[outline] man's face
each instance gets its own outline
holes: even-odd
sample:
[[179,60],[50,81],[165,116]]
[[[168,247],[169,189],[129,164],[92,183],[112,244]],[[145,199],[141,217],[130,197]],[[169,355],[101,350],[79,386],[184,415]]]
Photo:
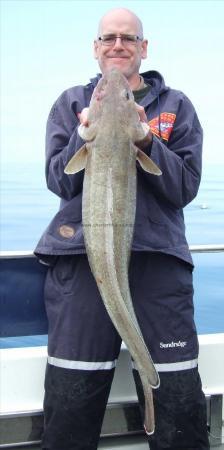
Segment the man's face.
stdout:
[[[141,60],[147,57],[147,42],[146,40],[127,43],[128,42],[122,42],[122,39],[117,39],[113,45],[105,45],[102,41],[96,40],[94,43],[94,53],[95,57],[98,61],[102,73],[111,68],[114,67],[118,68],[129,81],[134,75],[138,74],[141,63]],[[135,36],[139,36],[140,32],[135,18],[128,14],[115,14],[109,15],[104,18],[101,24],[100,32],[100,36],[114,35],[119,36],[126,35]]]

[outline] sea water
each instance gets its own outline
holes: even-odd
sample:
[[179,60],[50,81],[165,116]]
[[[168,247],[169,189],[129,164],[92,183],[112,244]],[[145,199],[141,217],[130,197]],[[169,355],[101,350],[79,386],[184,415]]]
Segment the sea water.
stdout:
[[[59,199],[47,190],[44,175],[44,165],[28,163],[5,167],[1,175],[1,251],[18,251],[29,250],[33,251],[42,233],[58,210],[59,204]],[[224,244],[224,166],[205,166],[200,188],[197,196],[184,210],[187,238],[190,245],[205,244]],[[195,301],[195,319],[199,333],[215,333],[224,332],[224,285],[223,281],[224,275],[224,251],[223,253],[193,254],[193,258],[195,266],[194,273]]]

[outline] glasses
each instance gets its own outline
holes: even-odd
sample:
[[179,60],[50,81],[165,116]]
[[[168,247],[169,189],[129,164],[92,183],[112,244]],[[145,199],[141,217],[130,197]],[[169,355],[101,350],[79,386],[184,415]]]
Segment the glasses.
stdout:
[[123,35],[107,34],[109,35],[104,35],[99,37],[98,40],[103,44],[101,45],[110,46],[114,46],[118,37],[121,41],[123,46],[136,45],[138,41],[143,41],[143,38],[138,37],[140,36],[135,35],[121,34]]

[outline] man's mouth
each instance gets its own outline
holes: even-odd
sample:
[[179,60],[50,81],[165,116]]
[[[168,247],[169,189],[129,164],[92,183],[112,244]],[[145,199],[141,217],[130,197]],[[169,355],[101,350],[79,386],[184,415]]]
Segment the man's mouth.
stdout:
[[129,59],[127,57],[115,56],[113,57],[108,57],[108,59],[116,60],[120,61],[121,60]]
[[128,59],[129,57],[130,56],[120,55],[111,55],[113,56],[108,56],[108,58],[115,59]]

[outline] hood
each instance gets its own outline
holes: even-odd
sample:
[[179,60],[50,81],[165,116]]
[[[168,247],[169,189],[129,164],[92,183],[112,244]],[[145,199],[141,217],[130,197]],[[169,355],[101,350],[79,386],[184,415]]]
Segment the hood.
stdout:
[[152,70],[153,71],[148,71],[140,74],[144,79],[145,83],[150,84],[152,87],[152,93],[157,96],[163,92],[167,91],[169,89],[165,84],[164,79],[160,73],[158,71]]
[[[160,93],[169,89],[165,84],[163,76],[157,71],[153,70],[139,74],[144,78],[144,79],[146,83],[151,85],[155,94],[157,95]],[[99,72],[96,76],[90,79],[90,83],[95,87],[102,76],[103,75]]]
[[[145,83],[149,84],[153,87],[152,88],[148,94],[146,96],[141,103],[143,107],[148,105],[157,98],[159,97],[159,95],[166,91],[170,89],[170,88],[165,85],[165,83],[164,79],[161,74],[157,71],[153,70],[139,74],[144,78]],[[99,80],[102,76],[102,75],[103,74],[99,73],[95,77],[90,79],[91,85],[95,88]]]

